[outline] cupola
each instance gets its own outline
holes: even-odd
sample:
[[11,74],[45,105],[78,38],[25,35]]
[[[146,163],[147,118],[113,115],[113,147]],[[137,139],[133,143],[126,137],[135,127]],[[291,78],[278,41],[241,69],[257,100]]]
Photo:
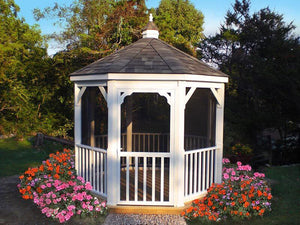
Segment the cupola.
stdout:
[[143,33],[142,31],[143,38],[154,38],[158,39],[159,34],[159,30],[156,25],[155,25],[153,21],[153,17],[151,13],[150,13],[149,17],[149,21],[148,23],[143,30]]

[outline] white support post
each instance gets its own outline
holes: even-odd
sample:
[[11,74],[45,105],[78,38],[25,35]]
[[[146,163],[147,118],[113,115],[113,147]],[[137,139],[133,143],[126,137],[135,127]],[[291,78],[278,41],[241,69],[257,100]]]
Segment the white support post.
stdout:
[[74,116],[75,126],[74,130],[75,134],[74,133],[75,144],[75,168],[78,175],[79,167],[79,157],[78,153],[79,149],[76,146],[77,144],[81,144],[81,97],[86,87],[82,87],[82,90],[80,89],[76,83],[74,85]]
[[176,100],[174,106],[174,113],[175,111],[174,120],[174,128],[175,132],[174,137],[175,137],[174,144],[175,142],[174,149],[170,149],[175,154],[172,154],[173,160],[174,178],[173,182],[174,190],[174,203],[175,207],[180,207],[184,206],[184,183],[185,185],[184,178],[184,119],[185,97],[185,88],[184,83],[178,82],[175,92],[175,98]]
[[223,148],[223,133],[224,113],[224,85],[225,87],[224,83],[221,88],[219,88],[217,92],[218,100],[218,104],[216,104],[216,132],[215,136],[216,138],[216,142],[217,150],[216,148],[215,173],[215,182],[217,183],[221,183],[222,179],[222,168]]
[[119,126],[119,119],[120,121],[119,114],[118,93],[113,81],[109,81],[108,84],[107,100],[108,110],[108,138],[107,161],[107,206],[116,206],[118,201],[119,195],[119,189],[118,191],[119,183],[119,176],[116,175],[119,174],[118,152],[118,148],[119,132],[118,134]]

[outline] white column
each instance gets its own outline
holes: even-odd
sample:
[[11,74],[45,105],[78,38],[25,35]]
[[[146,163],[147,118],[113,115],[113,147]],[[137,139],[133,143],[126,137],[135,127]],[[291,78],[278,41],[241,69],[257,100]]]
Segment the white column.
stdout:
[[119,174],[118,151],[119,130],[120,120],[119,111],[118,96],[117,89],[114,84],[114,81],[109,81],[108,84],[107,98],[108,114],[108,138],[107,161],[107,206],[116,206],[119,196],[119,186],[120,188],[119,176],[116,176]]
[[215,182],[217,183],[221,183],[222,179],[222,168],[223,148],[223,133],[224,113],[224,85],[225,87],[224,83],[221,88],[218,89],[219,103],[216,104],[216,131],[215,138],[217,150],[216,151],[215,173]]
[[175,207],[180,207],[184,206],[184,149],[184,121],[185,99],[185,87],[183,82],[178,82],[178,85],[175,91],[175,104],[171,106],[175,108],[174,119],[174,126],[175,132],[174,134],[175,138],[174,142],[175,144],[172,150],[174,154],[172,154],[173,158],[174,166],[174,178],[173,182],[174,188],[174,203]]
[[75,125],[74,130],[75,150],[75,168],[78,174],[78,150],[76,146],[77,144],[81,144],[81,100],[79,95],[80,93],[80,89],[76,83],[74,85],[74,121]]

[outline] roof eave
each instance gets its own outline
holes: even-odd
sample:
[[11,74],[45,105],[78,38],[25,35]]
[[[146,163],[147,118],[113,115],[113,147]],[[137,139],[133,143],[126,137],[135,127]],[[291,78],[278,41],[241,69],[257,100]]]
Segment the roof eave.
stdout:
[[111,80],[130,81],[186,81],[209,82],[224,83],[228,83],[228,77],[226,74],[222,75],[216,75],[194,74],[161,74],[141,73],[106,73],[106,74],[80,75],[71,75],[70,80],[74,82],[79,81],[83,81],[102,80],[107,81]]

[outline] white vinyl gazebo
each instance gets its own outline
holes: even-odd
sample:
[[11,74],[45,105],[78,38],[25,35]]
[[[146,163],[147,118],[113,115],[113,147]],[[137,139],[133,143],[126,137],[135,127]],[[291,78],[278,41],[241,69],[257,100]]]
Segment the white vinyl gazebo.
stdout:
[[132,44],[71,74],[71,80],[75,85],[75,157],[77,173],[93,185],[94,192],[107,199],[107,206],[114,207],[128,205],[182,207],[185,203],[204,195],[211,184],[221,182],[222,169],[223,135],[224,86],[228,81],[228,76],[219,71],[212,68],[202,62],[158,39],[158,30],[151,19],[143,33],[143,38]]

